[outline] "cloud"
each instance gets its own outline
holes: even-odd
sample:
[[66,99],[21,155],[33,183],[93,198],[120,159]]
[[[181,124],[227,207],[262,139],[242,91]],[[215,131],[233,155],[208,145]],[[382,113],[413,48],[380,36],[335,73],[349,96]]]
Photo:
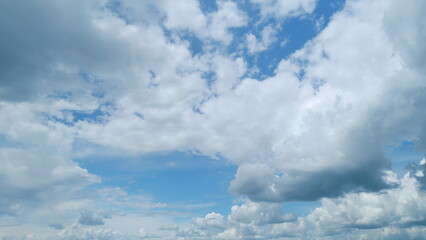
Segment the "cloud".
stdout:
[[[425,32],[421,29],[425,29],[426,24],[425,20],[421,20],[422,12],[426,7],[425,3],[420,1],[408,4],[403,4],[400,2],[392,0],[385,6],[386,8],[384,18],[384,24],[385,30],[391,41],[403,59],[406,65],[423,74],[424,74],[424,63],[423,59],[426,54],[426,49],[421,42],[425,37]],[[394,27],[396,23],[401,27]]]
[[233,36],[229,31],[233,28],[244,27],[247,23],[247,16],[240,10],[235,2],[231,1],[225,1],[221,0],[216,2],[217,6],[217,10],[207,14],[202,12],[199,6],[199,2],[194,0],[195,1],[188,1],[177,3],[174,1],[163,1],[155,4],[160,11],[163,11],[166,17],[165,24],[166,27],[173,30],[188,30],[193,33],[198,37],[202,39],[212,40],[221,42],[227,45],[232,41]]
[[[1,84],[0,96],[2,100],[20,101],[43,97],[52,90],[64,92],[79,91],[85,92],[90,86],[74,76],[56,71],[59,67],[65,72],[71,72],[77,68],[76,63],[88,66],[102,59],[106,63],[112,54],[118,56],[109,41],[93,31],[92,14],[89,10],[101,6],[95,1],[77,1],[60,4],[54,1],[36,1],[29,3],[18,1],[2,1],[1,8],[10,10],[2,16],[0,28],[6,37],[1,40],[2,51]],[[12,27],[10,23],[10,19],[14,19]]]
[[[383,171],[390,168],[390,162],[383,153],[383,145],[397,144],[398,140],[415,141],[420,131],[423,117],[417,110],[422,100],[421,95],[422,83],[419,78],[408,74],[401,64],[405,60],[399,58],[381,22],[385,7],[380,1],[375,3],[348,2],[343,10],[334,16],[328,26],[314,39],[287,59],[282,61],[272,77],[259,81],[255,79],[240,79],[245,71],[244,60],[217,52],[203,58],[193,57],[183,41],[168,41],[161,28],[152,23],[147,25],[129,24],[115,15],[95,8],[95,19],[91,21],[92,35],[105,36],[113,47],[126,46],[120,53],[124,58],[106,57],[107,61],[93,62],[84,66],[85,71],[101,82],[90,84],[110,89],[102,99],[97,98],[90,92],[72,91],[70,101],[75,98],[92,102],[105,116],[103,121],[72,121],[72,130],[77,138],[109,147],[138,152],[162,151],[194,149],[210,156],[221,155],[240,166],[230,189],[235,193],[246,195],[254,201],[314,200],[323,197],[334,197],[353,190],[375,191],[388,187],[382,179]],[[220,2],[216,13],[220,23],[222,11],[234,11],[237,6],[231,2]],[[256,184],[250,184],[251,166],[261,165],[262,173]],[[203,74],[212,69],[217,76],[213,92]],[[78,75],[79,70],[67,74],[63,67],[56,70],[61,75]],[[182,19],[183,23],[176,22],[176,28],[190,23]],[[68,62],[65,66],[78,63],[67,57]],[[107,99],[114,104],[101,105]],[[403,88],[399,78],[406,79]],[[77,52],[82,56],[93,53]],[[299,4],[307,8],[308,2]],[[232,68],[242,69],[233,73]],[[143,118],[138,117],[135,113],[142,114]],[[88,17],[80,19],[89,22]],[[122,66],[123,59],[128,63]],[[188,9],[197,9],[195,5]],[[109,64],[116,64],[112,69]]]
[[241,223],[247,223],[245,224],[253,223],[256,225],[274,224],[278,223],[295,221],[298,218],[293,214],[284,214],[281,204],[273,203],[256,202],[246,201],[243,205],[239,206],[235,205],[231,208],[231,213],[229,216],[229,220]]
[[86,228],[80,227],[82,226],[78,224],[74,224],[69,226],[65,229],[60,232],[56,237],[57,237],[57,239],[65,240],[72,239],[79,240],[96,239],[102,240],[123,239],[122,235],[110,229],[98,229]]
[[426,190],[426,175],[424,174],[426,171],[426,159],[422,159],[419,163],[412,163],[407,166],[407,167],[410,171],[410,175],[414,178],[421,183],[421,188],[422,186],[423,190]]
[[100,181],[98,177],[87,172],[87,170],[80,167],[75,163],[71,161],[70,144],[68,137],[70,133],[61,126],[53,125],[47,125],[37,122],[43,117],[35,110],[45,107],[36,104],[22,103],[9,104],[2,102],[0,105],[1,118],[0,116],[0,131],[2,134],[4,144],[0,148],[0,173],[2,180],[0,184],[0,189],[3,193],[0,198],[0,212],[13,215],[17,214],[21,211],[29,211],[26,207],[34,204],[43,205],[47,202],[53,202],[66,199],[81,188]]
[[282,18],[297,17],[301,15],[311,13],[315,10],[317,1],[315,0],[305,0],[291,1],[291,2],[283,0],[269,0],[265,1],[257,0],[251,0],[252,3],[257,4],[260,9],[261,13],[265,18],[269,15],[276,17]]
[[[349,229],[362,229],[369,231],[368,229],[381,229],[385,231],[390,228],[395,228],[402,229],[395,232],[402,233],[408,229],[412,228],[414,229],[423,225],[426,218],[426,210],[421,203],[425,196],[425,192],[421,190],[421,184],[413,177],[408,173],[401,179],[394,179],[399,185],[398,187],[376,193],[351,193],[336,199],[330,199],[326,198],[321,201],[322,206],[317,208],[304,218],[299,218],[298,223],[284,223],[273,227],[274,231],[283,235],[295,233],[294,229],[298,229],[300,235],[307,236],[307,232],[313,236],[344,234]],[[371,230],[379,235],[378,239],[388,234],[379,231]],[[421,231],[416,234],[424,235],[426,233]]]
[[246,38],[247,46],[249,53],[252,54],[258,53],[267,49],[268,49],[271,44],[273,44],[276,40],[276,29],[271,25],[267,25],[269,26],[264,27],[261,33],[261,38],[259,39],[254,35],[252,33],[248,34]]
[[111,217],[110,213],[106,212],[96,212],[87,210],[80,213],[80,215],[81,215],[78,221],[80,224],[92,226],[100,225],[104,225],[104,219],[111,218]]
[[226,226],[222,215],[218,214],[219,213],[211,212],[213,213],[209,213],[204,217],[206,218],[196,218],[194,219],[194,223],[198,228],[203,229],[216,229],[221,230],[225,228],[226,228]]
[[[418,76],[410,74],[401,65],[403,60],[398,57],[381,22],[383,3],[348,2],[343,10],[335,15],[327,27],[314,39],[288,59],[281,62],[276,71],[276,75],[261,82],[244,80],[235,91],[235,95],[207,103],[204,110],[212,108],[211,113],[219,111],[220,106],[228,106],[232,103],[233,109],[242,109],[238,113],[241,119],[250,119],[246,129],[251,129],[249,139],[243,132],[244,121],[240,122],[232,137],[232,142],[239,142],[239,149],[227,149],[223,151],[231,159],[242,159],[235,179],[231,184],[230,190],[237,194],[244,194],[253,200],[260,201],[314,200],[323,197],[335,197],[349,191],[377,191],[388,186],[382,179],[383,171],[390,168],[390,162],[383,153],[383,146],[395,144],[402,140],[415,141],[421,137],[424,116],[418,108],[424,101],[419,92],[423,91],[424,85]],[[256,90],[258,96],[254,99],[247,93]],[[247,104],[236,105],[237,99],[244,99]],[[222,113],[232,119],[235,111]],[[264,110],[265,106],[273,106],[274,110]],[[251,117],[253,112],[257,112],[256,117]],[[239,155],[242,151],[248,155]]]
[[[217,213],[209,213],[203,218],[195,218],[192,227],[180,231],[180,237],[204,237],[208,239],[271,239],[275,238],[308,239],[394,239],[404,238],[409,239],[421,239],[425,237],[426,232],[423,227],[426,217],[426,209],[422,203],[425,197],[425,193],[422,189],[422,183],[417,180],[413,174],[409,173],[398,179],[395,173],[387,172],[386,180],[399,186],[377,192],[348,193],[338,198],[323,198],[320,206],[304,217],[297,217],[292,214],[284,212],[282,204],[277,203],[255,202],[246,199],[243,204],[232,206],[231,211],[227,218]],[[415,171],[413,173],[421,174]]]

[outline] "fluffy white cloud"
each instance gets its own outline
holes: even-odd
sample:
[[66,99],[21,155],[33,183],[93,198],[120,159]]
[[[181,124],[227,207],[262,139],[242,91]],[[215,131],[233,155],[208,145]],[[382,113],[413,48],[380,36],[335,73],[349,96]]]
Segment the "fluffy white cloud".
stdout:
[[263,16],[266,17],[269,15],[273,15],[275,17],[285,18],[292,17],[296,17],[304,14],[311,13],[315,10],[317,0],[298,0],[294,1],[278,0],[252,0],[250,1],[258,5]]
[[217,213],[213,212],[208,214],[203,218],[196,218],[194,219],[194,223],[198,228],[203,229],[215,229],[222,230],[226,228],[226,226],[222,215],[221,215]]
[[[426,37],[424,29],[426,26],[426,21],[421,17],[423,12],[426,7],[424,2],[420,1],[414,2],[416,3],[404,4],[399,1],[391,0],[385,7],[386,9],[384,17],[384,27],[389,37],[395,48],[404,60],[404,63],[409,67],[424,74],[425,67],[423,59],[426,53],[426,49],[422,41]],[[396,23],[400,27],[395,27]]]
[[[285,213],[281,204],[276,203],[254,202],[247,200],[241,205],[234,205],[226,221],[223,215],[215,213],[209,213],[203,218],[196,218],[192,227],[180,232],[180,236],[189,238],[200,237],[207,239],[323,239],[420,239],[426,237],[426,231],[423,226],[426,218],[426,208],[423,203],[426,196],[422,188],[422,183],[417,180],[415,176],[424,173],[424,169],[407,173],[404,177],[397,179],[395,173],[388,172],[387,181],[399,185],[396,187],[378,192],[349,193],[335,199],[325,198],[321,200],[321,206],[315,209],[305,217],[297,217],[293,214]],[[418,165],[426,165],[423,161]]]
[[174,1],[161,1],[157,4],[157,8],[165,12],[166,19],[165,24],[169,29],[182,30],[188,30],[192,32],[201,39],[209,39],[222,42],[226,44],[229,44],[233,37],[233,36],[228,29],[245,26],[247,23],[247,15],[238,8],[236,3],[232,1],[226,1],[220,0],[216,2],[217,6],[217,10],[206,15],[200,10],[198,1],[193,0],[191,1],[185,1],[177,3]]
[[75,163],[71,161],[71,143],[69,137],[72,133],[61,125],[40,123],[44,117],[37,112],[46,108],[45,106],[27,103],[0,103],[0,130],[3,144],[0,148],[0,170],[1,178],[0,189],[3,194],[0,197],[0,213],[17,214],[21,211],[28,211],[27,205],[38,204],[65,199],[84,186],[98,182],[98,178],[80,167]]
[[229,220],[247,224],[252,223],[256,225],[260,225],[271,224],[294,221],[296,220],[296,216],[292,214],[284,214],[283,209],[281,204],[274,203],[256,202],[246,201],[243,205],[239,206],[233,206],[231,209],[231,213],[229,216]]
[[[378,1],[370,2],[357,1],[347,3],[345,9],[334,16],[328,26],[313,40],[287,60],[283,61],[278,68],[275,76],[260,82],[244,80],[235,91],[235,95],[206,103],[205,109],[215,106],[211,113],[221,111],[220,106],[228,106],[233,103],[233,109],[243,109],[237,113],[250,121],[240,123],[235,127],[231,142],[238,142],[240,148],[223,151],[231,159],[242,159],[235,179],[231,185],[231,191],[249,196],[253,200],[281,201],[286,200],[311,200],[326,196],[337,196],[344,192],[359,188],[376,191],[386,186],[382,179],[383,170],[390,168],[390,162],[384,155],[383,146],[395,144],[402,140],[409,141],[419,140],[423,131],[424,114],[418,107],[422,106],[424,83],[423,78],[409,69],[404,68],[404,61],[390,41],[381,21],[387,13],[383,11],[388,3]],[[222,113],[231,119],[236,118],[235,110]],[[255,98],[248,94],[255,89],[257,93]],[[250,129],[250,138],[245,132],[241,129]],[[228,146],[233,144],[227,143],[223,146]]]
[[[273,234],[283,235],[307,236],[323,236],[341,234],[346,234],[348,229],[358,229],[359,233],[351,234],[353,238],[367,233],[364,232],[371,231],[373,239],[393,239],[405,234],[409,236],[408,239],[415,239],[415,236],[424,236],[426,233],[424,229],[417,227],[423,225],[426,218],[426,209],[422,203],[426,196],[419,181],[408,172],[402,179],[392,178],[399,186],[394,188],[382,191],[378,193],[351,193],[336,199],[328,199],[326,198],[321,201],[322,205],[304,218],[299,218],[297,222],[277,224],[273,228]],[[399,229],[393,231],[389,232],[392,228]],[[406,231],[410,232],[410,228],[413,232],[409,234]],[[367,230],[369,229],[377,229],[379,230]]]
[[[103,99],[90,98],[93,92],[71,93],[79,98],[88,99],[101,111],[102,121],[79,121],[73,124],[72,128],[78,138],[108,146],[136,151],[152,151],[196,149],[212,157],[219,153],[241,166],[231,187],[234,192],[246,195],[255,200],[279,201],[290,200],[311,200],[326,196],[336,196],[357,186],[368,190],[377,190],[384,187],[381,170],[389,168],[389,163],[382,152],[382,147],[397,136],[411,141],[414,127],[396,128],[391,132],[384,130],[394,126],[403,126],[402,121],[410,122],[409,114],[398,114],[400,109],[410,110],[409,102],[383,102],[387,105],[372,105],[368,102],[381,103],[401,88],[388,83],[399,83],[391,77],[398,71],[404,74],[380,23],[381,2],[374,2],[367,13],[362,3],[348,4],[345,10],[338,14],[324,31],[303,49],[281,63],[274,76],[261,82],[253,79],[239,79],[245,71],[244,61],[240,58],[234,58],[217,55],[200,62],[192,56],[184,42],[169,42],[160,29],[155,24],[141,25],[129,25],[116,16],[101,11],[92,22],[92,32],[105,36],[116,46],[125,45],[133,46],[137,51],[121,51],[128,63],[124,68],[119,62],[114,69],[102,61],[91,68],[84,67],[91,75],[80,77],[82,82],[91,82],[92,87],[100,86],[109,89]],[[219,95],[215,97],[202,77],[203,69],[211,69],[211,63],[217,78],[213,85]],[[265,171],[256,184],[250,184],[251,164],[260,164]],[[220,2],[217,14],[228,6],[229,2]],[[62,75],[71,75],[62,68],[55,68]],[[413,78],[411,86],[418,88],[420,82]],[[351,51],[343,51],[348,43],[351,47]],[[358,79],[357,73],[363,71],[363,77]],[[242,69],[234,74],[231,68]],[[381,129],[379,124],[384,121],[388,121]],[[367,68],[377,62],[375,69]],[[79,71],[74,70],[70,74],[75,76]],[[138,39],[144,39],[144,44],[139,44]],[[108,99],[112,104],[102,105]],[[397,121],[389,122],[389,116]],[[200,114],[193,110],[199,108]],[[382,117],[376,113],[378,108]],[[317,143],[321,139],[322,147]],[[122,84],[113,86],[118,81]],[[307,190],[301,193],[300,188]]]
[[252,33],[248,34],[246,40],[249,53],[252,54],[260,52],[266,50],[272,44],[276,41],[276,36],[275,38],[276,30],[272,25],[269,25],[265,27],[262,31],[259,39],[254,35]]

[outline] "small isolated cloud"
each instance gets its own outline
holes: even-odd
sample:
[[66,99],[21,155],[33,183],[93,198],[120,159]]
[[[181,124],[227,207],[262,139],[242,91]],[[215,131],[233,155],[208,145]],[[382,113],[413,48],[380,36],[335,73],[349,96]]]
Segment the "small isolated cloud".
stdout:
[[49,227],[51,227],[55,229],[62,230],[60,229],[64,229],[64,226],[62,224],[58,223],[52,223],[54,224],[49,224]]
[[100,211],[96,212],[94,211],[86,210],[80,213],[80,217],[78,221],[80,224],[92,226],[100,225],[104,225],[105,224],[104,219],[112,218],[110,213],[105,211]]
[[251,33],[248,34],[246,38],[246,42],[247,48],[249,53],[252,54],[258,53],[266,50],[277,40],[276,35],[277,29],[271,25],[267,25],[262,31],[260,35],[260,39],[259,39],[254,35]]
[[251,2],[255,4],[260,8],[261,14],[265,17],[271,15],[275,17],[282,18],[297,17],[304,14],[308,14],[313,12],[316,8],[317,0],[297,0],[293,1],[279,0],[251,0]]

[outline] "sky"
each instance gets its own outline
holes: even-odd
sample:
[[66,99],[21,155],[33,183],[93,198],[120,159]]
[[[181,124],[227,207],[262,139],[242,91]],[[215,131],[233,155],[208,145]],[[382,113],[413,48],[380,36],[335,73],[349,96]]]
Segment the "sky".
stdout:
[[0,8],[0,240],[116,240],[160,239],[164,240],[301,239],[378,239],[426,239],[426,44],[426,2],[421,0],[186,0],[182,1],[164,0],[1,0]]

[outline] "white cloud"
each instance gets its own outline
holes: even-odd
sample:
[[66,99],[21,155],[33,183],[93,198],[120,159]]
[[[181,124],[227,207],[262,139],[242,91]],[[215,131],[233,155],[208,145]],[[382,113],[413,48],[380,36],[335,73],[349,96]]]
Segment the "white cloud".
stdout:
[[272,44],[276,41],[276,32],[277,30],[271,25],[265,26],[261,33],[260,39],[259,39],[254,35],[252,33],[248,34],[246,38],[247,46],[249,53],[252,54],[259,53],[259,52],[267,50],[270,46]]
[[[418,181],[407,173],[403,178],[398,180],[399,187],[386,190],[376,193],[351,193],[336,199],[326,199],[321,200],[322,206],[317,208],[304,218],[299,218],[298,223],[284,223],[273,226],[273,233],[280,235],[294,234],[307,237],[312,236],[343,234],[348,233],[347,229],[359,229],[361,235],[366,234],[361,231],[367,232],[370,231],[380,239],[396,235],[402,234],[407,234],[407,230],[412,229],[416,230],[416,226],[422,225],[426,218],[426,209],[422,203],[426,196]],[[420,231],[411,234],[424,236],[425,231]],[[393,228],[397,228],[396,234],[388,232]],[[367,230],[369,229],[379,229],[377,230]],[[352,234],[356,237],[358,234]]]
[[426,208],[423,203],[426,193],[421,190],[421,184],[412,174],[408,173],[401,179],[396,179],[390,172],[389,179],[399,186],[378,192],[350,193],[335,199],[325,198],[321,199],[321,206],[315,209],[305,217],[297,217],[293,214],[285,213],[282,205],[277,203],[255,202],[245,200],[243,204],[233,206],[226,220],[222,215],[213,212],[208,214],[203,218],[196,218],[192,226],[183,230],[171,229],[173,231],[180,231],[180,237],[211,239],[273,239],[277,238],[292,239],[399,239],[421,239],[426,236],[426,232],[423,226],[426,216]]
[[294,221],[296,220],[296,216],[292,214],[284,214],[283,209],[281,204],[276,203],[254,202],[249,201],[245,201],[243,205],[239,206],[236,205],[231,208],[231,213],[229,216],[229,220],[247,224],[252,223],[256,225],[260,225],[271,224]]
[[11,104],[3,102],[0,106],[0,131],[7,145],[0,148],[0,173],[3,179],[0,184],[1,195],[0,200],[0,212],[10,214],[17,214],[21,211],[28,211],[27,205],[43,205],[49,202],[61,201],[70,196],[84,186],[98,182],[99,178],[91,174],[70,160],[71,143],[69,137],[73,133],[61,125],[51,124],[44,124],[40,122],[44,117],[37,112],[46,108],[42,105],[23,103],[17,103]]
[[198,228],[203,229],[215,229],[222,230],[227,227],[226,226],[222,215],[218,214],[219,213],[211,212],[213,213],[209,213],[203,218],[196,218],[194,219],[194,223]]
[[[409,4],[404,4],[398,1],[393,0],[388,2],[385,7],[386,8],[384,18],[384,25],[386,32],[394,46],[396,50],[404,60],[404,62],[407,66],[423,74],[425,73],[424,57],[426,53],[426,47],[422,43],[422,39],[425,39],[426,35],[424,30],[426,26],[426,22],[422,17],[423,11],[426,7],[425,2],[421,1],[417,1]],[[397,23],[399,27],[395,27]]]
[[251,0],[253,3],[258,5],[263,16],[263,17],[267,17],[269,15],[282,18],[297,17],[304,14],[308,14],[312,13],[315,9],[317,0],[299,0],[295,1],[277,0]]
[[57,236],[57,239],[66,240],[82,240],[93,239],[106,240],[125,239],[122,235],[110,229],[100,229],[86,228],[82,228],[81,225],[77,224],[73,224],[60,232]]
[[[235,126],[231,142],[239,142],[239,148],[222,151],[231,159],[242,159],[236,177],[230,186],[233,192],[246,195],[255,200],[279,201],[288,200],[311,200],[326,196],[337,196],[358,187],[375,191],[386,186],[382,179],[382,170],[390,167],[390,161],[383,155],[382,146],[390,144],[398,144],[399,140],[414,141],[420,137],[424,117],[417,108],[423,101],[420,92],[424,86],[423,81],[403,68],[387,35],[382,27],[383,2],[348,2],[344,10],[335,15],[327,27],[313,40],[287,60],[281,62],[274,76],[261,82],[243,81],[235,91],[235,97],[222,98],[205,104],[204,112],[209,113],[207,109],[216,106],[210,113],[224,111],[218,106],[232,106],[233,111],[222,113],[232,119],[250,119],[244,128],[244,121]],[[255,184],[250,176],[259,176]],[[249,139],[243,129],[250,129]],[[249,93],[256,91],[256,97],[252,97]],[[223,146],[233,145],[229,143]],[[243,153],[248,155],[237,155]]]
[[167,18],[165,23],[168,28],[179,30],[188,30],[192,32],[197,36],[204,39],[211,39],[216,41],[220,41],[228,45],[234,36],[229,31],[229,29],[239,27],[245,26],[247,21],[247,16],[240,10],[235,2],[231,1],[217,1],[217,11],[215,11],[206,15],[200,10],[198,1],[193,1],[186,1],[178,3],[174,1],[167,1],[163,4],[158,4],[158,8],[165,11]]

